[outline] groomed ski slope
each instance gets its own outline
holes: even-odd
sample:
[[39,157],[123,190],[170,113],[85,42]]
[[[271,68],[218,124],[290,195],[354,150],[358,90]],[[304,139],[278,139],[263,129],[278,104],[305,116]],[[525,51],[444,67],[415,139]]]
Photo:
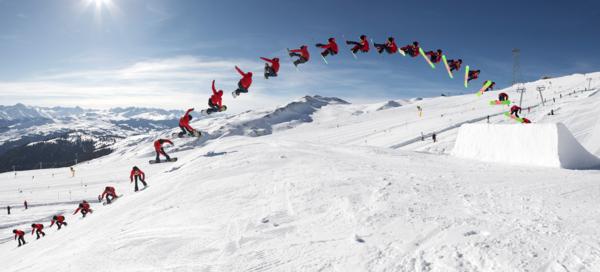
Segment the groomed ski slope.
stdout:
[[[600,171],[581,171],[492,163],[449,157],[460,124],[467,122],[485,122],[488,114],[492,123],[507,124],[500,108],[486,105],[499,92],[493,92],[478,98],[474,95],[433,98],[367,105],[346,104],[334,99],[307,97],[277,111],[262,110],[250,111],[234,116],[217,115],[191,124],[209,133],[203,140],[175,139],[176,147],[166,151],[179,158],[179,162],[153,165],[146,164],[153,156],[152,140],[170,135],[173,131],[123,140],[113,154],[77,166],[76,178],[69,177],[68,169],[51,169],[0,174],[0,205],[19,204],[26,198],[30,204],[54,204],[28,209],[15,208],[11,216],[0,214],[0,235],[10,239],[13,226],[24,229],[34,221],[48,225],[47,217],[56,212],[65,212],[69,226],[60,231],[48,230],[45,238],[35,241],[28,233],[26,246],[17,249],[15,241],[0,242],[0,259],[4,271],[445,271],[600,271],[600,212],[598,208]],[[557,103],[533,108],[527,116],[535,122],[563,122],[583,146],[598,157],[599,150],[595,148],[600,97],[592,91],[569,95],[574,90],[580,90],[584,77],[576,75],[552,80]],[[105,185],[113,185],[125,197],[106,207],[93,202],[94,213],[82,220],[70,214],[77,206],[63,202],[96,197]],[[150,188],[135,194],[128,181],[129,171],[135,164],[147,173]],[[438,143],[420,140],[420,132],[426,134],[438,131]],[[523,100],[525,105],[536,105],[536,93],[528,92]],[[423,107],[423,117],[418,116],[416,105]],[[552,107],[557,115],[545,116]]]
[[493,162],[508,163],[519,165],[528,165],[574,169],[600,169],[600,159],[590,153],[582,147],[562,123],[547,123],[543,124],[531,124],[520,126],[513,125],[467,124],[461,126],[452,153],[456,157]]

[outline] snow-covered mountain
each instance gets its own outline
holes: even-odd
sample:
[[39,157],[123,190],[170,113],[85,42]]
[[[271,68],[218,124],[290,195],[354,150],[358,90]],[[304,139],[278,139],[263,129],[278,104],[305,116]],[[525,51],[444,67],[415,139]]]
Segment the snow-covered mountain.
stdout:
[[[258,111],[252,110],[233,115],[218,113],[206,118],[195,118],[192,125],[206,133],[206,137],[178,139],[165,151],[179,159],[176,163],[147,164],[154,156],[152,141],[159,137],[167,137],[178,129],[164,129],[126,137],[113,145],[114,153],[76,166],[76,177],[71,177],[67,168],[22,171],[0,174],[0,206],[13,205],[13,214],[0,213],[0,262],[6,271],[305,271],[600,271],[600,212],[597,208],[599,170],[577,171],[558,168],[499,163],[457,158],[452,152],[461,124],[498,124],[524,126],[503,115],[507,106],[489,106],[501,91],[509,94],[511,102],[520,100],[514,86],[478,97],[473,94],[365,104],[351,104],[339,99],[309,96],[271,110]],[[600,73],[542,80],[525,84],[522,114],[536,123],[561,123],[589,153],[600,157]],[[59,231],[46,229],[47,236],[37,241],[27,234],[28,245],[17,248],[11,232],[14,227],[28,231],[32,223],[48,224],[48,218],[55,214],[64,214],[69,225]],[[110,206],[92,202],[93,213],[84,218],[71,214],[81,199],[94,199],[109,184],[123,197]],[[150,187],[135,194],[128,180],[129,172],[134,165],[145,171]],[[534,145],[535,139],[548,134],[531,132],[525,143]],[[503,150],[503,144],[488,146],[491,153]],[[544,102],[536,90],[536,86],[545,86]],[[24,211],[20,204],[27,199],[33,207]],[[430,135],[435,132],[438,142],[433,142]],[[594,79],[589,90],[587,78]]]
[[116,108],[105,110],[84,109],[77,107],[55,107],[51,108],[28,106],[21,104],[17,104],[13,106],[0,106],[0,172],[12,170],[12,166],[22,170],[35,168],[44,167],[68,166],[77,160],[84,161],[110,153],[114,144],[119,140],[129,136],[167,129],[177,126],[178,118],[184,113],[181,111],[144,108]]

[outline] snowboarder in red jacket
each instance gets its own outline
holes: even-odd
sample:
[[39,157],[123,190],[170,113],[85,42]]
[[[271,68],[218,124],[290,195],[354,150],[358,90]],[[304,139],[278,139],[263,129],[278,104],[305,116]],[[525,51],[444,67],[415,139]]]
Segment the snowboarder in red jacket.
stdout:
[[276,77],[278,76],[278,72],[280,67],[279,58],[267,59],[269,58],[260,57],[260,59],[264,60],[266,63],[265,62],[264,76],[266,80],[270,77]]
[[310,54],[309,53],[308,48],[306,45],[302,45],[299,49],[295,49],[291,50],[288,49],[290,58],[291,57],[298,57],[298,59],[293,62],[294,66],[298,66],[300,64],[308,62],[310,58]]
[[59,230],[60,230],[63,224],[65,226],[69,225],[65,221],[65,217],[61,215],[55,215],[51,221],[49,228],[52,227],[55,222]]
[[173,142],[167,139],[159,139],[154,142],[154,146],[156,154],[156,162],[160,162],[160,160],[159,156],[161,155],[165,156],[167,161],[169,161],[171,160],[169,155],[164,151],[163,144],[167,144],[174,145]]
[[357,41],[346,41],[346,44],[350,45],[354,45],[354,47],[350,50],[355,54],[359,51],[365,53],[369,52],[369,43],[366,35],[361,35],[360,37],[360,41],[356,42]]
[[525,123],[527,124],[530,123],[532,122],[530,120],[526,118],[522,118],[524,124]]
[[480,73],[480,70],[470,70],[468,74],[468,82],[472,80],[474,80],[478,78]]
[[325,50],[321,52],[321,54],[324,58],[325,57],[329,55],[337,55],[338,53],[338,46],[335,40],[336,39],[332,37],[328,39],[328,43],[326,44],[317,43],[316,46],[321,48]]
[[18,237],[18,247],[22,246],[22,245],[26,244],[25,240],[24,239],[25,232],[21,230],[15,229],[13,229],[14,237],[14,238],[16,241]]
[[187,134],[193,137],[196,130],[191,127],[189,123],[193,118],[191,114],[190,114],[194,109],[195,108],[191,108],[186,111],[186,112],[184,116],[180,118],[179,122],[179,126],[181,130],[178,135],[181,137],[185,136]]
[[442,59],[442,54],[443,54],[441,49],[437,49],[437,51],[430,51],[426,52],[426,55],[430,57],[430,61],[433,63],[439,63]]
[[502,92],[504,93],[500,93],[498,96],[498,100],[501,101],[507,101],[509,97],[506,93]]
[[448,64],[451,72],[456,70],[456,71],[460,70],[460,68],[462,63],[462,59],[455,60],[451,59],[452,60],[448,60]]
[[115,188],[111,186],[107,186],[99,197],[99,201],[102,201],[106,196],[107,204],[111,204],[111,203],[114,199],[118,198]]
[[380,54],[385,50],[387,53],[392,54],[397,53],[398,51],[398,47],[395,42],[393,37],[389,37],[385,43],[384,44],[380,44],[374,43],[374,47],[376,48],[378,53]]
[[135,186],[134,191],[137,192],[138,190],[138,179],[141,181],[145,188],[147,187],[147,183],[145,181],[145,173],[142,171],[136,166],[134,166],[131,171],[130,174],[130,182],[131,184],[134,180],[135,177]]
[[[485,92],[492,91],[495,86],[495,82],[491,81],[490,85],[483,91]],[[485,82],[484,83],[484,87],[485,85],[487,81]]]
[[241,69],[236,66],[234,67],[237,71],[242,77],[238,83],[238,89],[235,90],[232,94],[234,98],[240,95],[240,93],[248,93],[250,87],[252,83],[252,72],[250,72],[244,73]]
[[45,232],[44,234],[43,229],[44,228],[43,224],[35,224],[35,223],[31,225],[32,229],[31,235],[33,235],[35,231],[37,238],[35,239],[40,239],[40,233],[43,236],[45,236]]
[[74,211],[73,215],[78,214],[76,213],[81,212],[83,218],[84,217],[85,217],[87,213],[91,213],[93,212],[91,208],[90,210],[90,206],[89,203],[85,200],[83,200],[78,206],[78,208]]
[[513,105],[510,109],[510,114],[520,119],[519,114],[521,111],[521,107],[517,106],[518,105]]
[[416,41],[415,40],[411,46],[410,44],[405,46],[400,49],[401,50],[407,54],[408,54],[413,57],[415,57],[419,55],[419,43]]
[[[222,99],[223,91],[221,90],[216,91],[215,84],[215,80],[213,80],[212,83],[212,96],[209,98],[208,103],[209,109],[205,110],[206,114],[211,114],[215,112],[218,112],[223,111],[227,108],[222,105]],[[277,69],[279,68],[278,66]]]

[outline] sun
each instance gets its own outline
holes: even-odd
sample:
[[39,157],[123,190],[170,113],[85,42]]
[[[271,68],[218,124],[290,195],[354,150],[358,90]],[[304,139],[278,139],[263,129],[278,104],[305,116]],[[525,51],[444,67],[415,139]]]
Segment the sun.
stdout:
[[91,7],[94,11],[94,18],[99,24],[103,21],[102,17],[106,16],[110,16],[112,17],[120,15],[120,11],[114,0],[81,0],[81,8],[82,12]]

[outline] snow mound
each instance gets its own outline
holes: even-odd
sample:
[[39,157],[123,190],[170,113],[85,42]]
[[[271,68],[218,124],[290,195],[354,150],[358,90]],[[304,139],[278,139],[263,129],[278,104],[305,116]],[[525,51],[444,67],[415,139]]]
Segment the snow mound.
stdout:
[[600,168],[600,159],[590,153],[576,140],[568,129],[561,123],[549,123],[545,124],[511,125],[465,124],[460,127],[452,154],[457,157],[492,162],[496,162],[571,169],[589,169]]
[[384,110],[392,108],[401,107],[402,105],[402,104],[396,101],[390,100],[376,110],[379,111]]

